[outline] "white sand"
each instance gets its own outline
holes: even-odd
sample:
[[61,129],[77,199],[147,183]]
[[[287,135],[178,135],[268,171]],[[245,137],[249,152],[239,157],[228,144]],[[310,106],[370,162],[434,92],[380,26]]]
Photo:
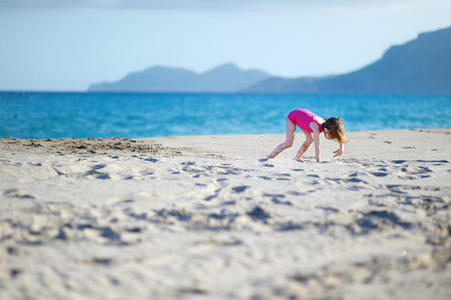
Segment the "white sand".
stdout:
[[383,131],[349,132],[351,144],[347,145],[343,158],[331,159],[337,144],[321,139],[324,163],[314,163],[313,145],[306,154],[306,163],[291,160],[303,140],[301,134],[295,140],[295,145],[273,160],[259,161],[283,140],[283,135],[205,136],[136,139],[104,139],[32,140],[0,139],[0,299],[156,299],[179,298],[223,299],[326,298],[367,299],[451,299],[451,130],[396,130]]

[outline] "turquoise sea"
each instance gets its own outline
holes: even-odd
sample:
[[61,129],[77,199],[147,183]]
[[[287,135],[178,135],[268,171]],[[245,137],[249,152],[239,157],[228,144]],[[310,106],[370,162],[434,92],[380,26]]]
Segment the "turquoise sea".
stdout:
[[46,92],[0,92],[0,137],[38,138],[89,137],[145,137],[216,134],[256,134],[281,133],[285,131],[287,113],[296,108],[306,108],[324,118],[334,116],[344,118],[346,130],[366,130],[420,128],[451,128],[451,95],[312,95],[290,94],[230,94],[138,93],[68,93]]

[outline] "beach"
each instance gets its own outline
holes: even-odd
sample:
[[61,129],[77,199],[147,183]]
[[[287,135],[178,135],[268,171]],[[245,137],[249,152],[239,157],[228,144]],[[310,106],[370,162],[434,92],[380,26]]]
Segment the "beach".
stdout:
[[313,144],[304,156],[304,164],[292,159],[305,138],[298,132],[293,146],[272,160],[263,159],[284,139],[285,134],[187,136],[148,138],[30,139],[2,138],[0,144],[0,299],[325,299],[451,299],[451,129],[412,129],[399,130],[350,131],[343,157],[332,158],[338,145],[321,137],[322,163],[315,163]]

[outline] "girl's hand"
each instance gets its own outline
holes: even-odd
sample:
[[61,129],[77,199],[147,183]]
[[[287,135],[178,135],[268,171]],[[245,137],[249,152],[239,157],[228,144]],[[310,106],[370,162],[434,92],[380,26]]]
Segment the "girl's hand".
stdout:
[[333,152],[335,153],[334,157],[341,156],[343,153],[344,152],[343,149],[339,149]]

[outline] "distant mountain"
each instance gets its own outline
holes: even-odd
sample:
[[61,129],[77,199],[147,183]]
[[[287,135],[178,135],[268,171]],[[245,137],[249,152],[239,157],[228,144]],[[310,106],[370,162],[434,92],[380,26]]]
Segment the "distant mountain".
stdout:
[[451,93],[451,27],[435,31],[419,34],[417,38],[402,45],[390,47],[385,53],[381,59],[359,70],[342,75],[314,78],[308,78],[304,77],[292,79],[277,77],[271,77],[263,80],[243,90],[245,92],[258,92],[281,93],[289,92],[302,93],[372,93],[376,94],[385,93],[405,93],[409,94],[418,93]]
[[200,74],[186,69],[157,66],[138,72],[130,73],[120,80],[116,82],[105,82],[91,85],[87,91],[94,91],[117,92],[121,91],[144,92],[235,92],[243,89],[271,76],[263,71],[255,70],[242,70],[233,64],[229,63]]

